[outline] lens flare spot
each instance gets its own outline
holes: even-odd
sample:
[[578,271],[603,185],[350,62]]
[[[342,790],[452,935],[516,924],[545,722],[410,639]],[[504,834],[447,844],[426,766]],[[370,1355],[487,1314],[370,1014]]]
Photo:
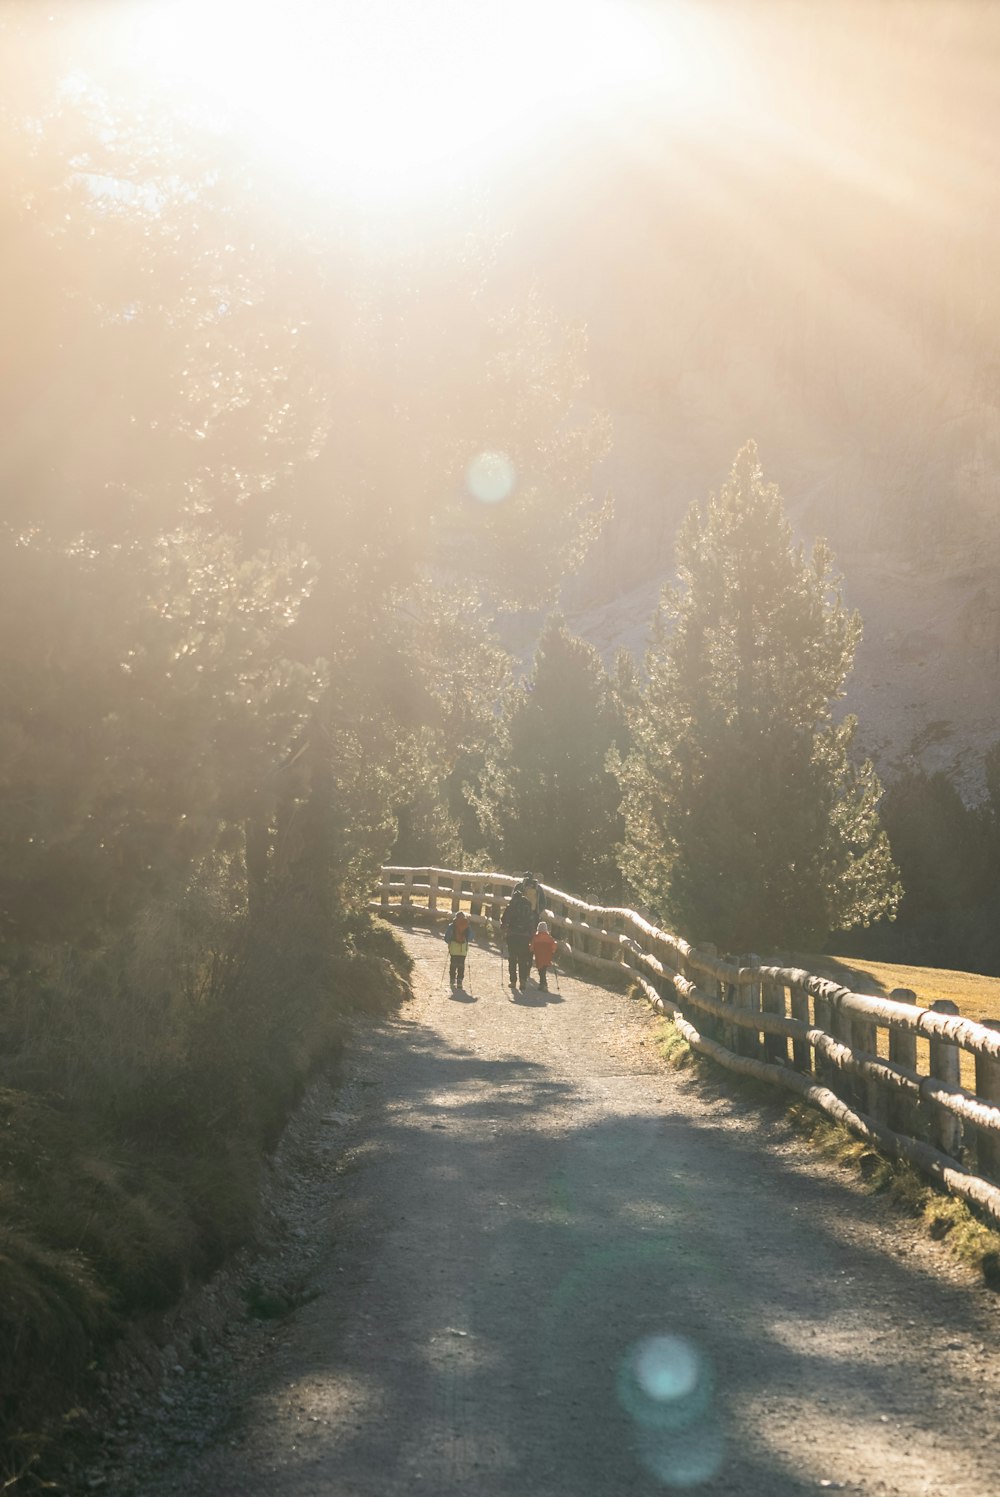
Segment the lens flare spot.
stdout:
[[710,1367],[696,1347],[684,1338],[672,1335],[646,1337],[632,1346],[623,1361],[618,1380],[619,1394],[624,1406],[640,1425],[649,1428],[678,1428],[690,1423],[704,1410],[710,1399],[713,1381]]
[[671,1336],[650,1337],[635,1349],[635,1375],[642,1390],[651,1398],[658,1400],[680,1399],[689,1396],[697,1386],[701,1369],[701,1359],[695,1348],[682,1338]]
[[695,1486],[714,1477],[724,1461],[724,1438],[712,1405],[714,1377],[708,1360],[692,1342],[677,1335],[656,1335],[637,1342],[627,1352],[619,1369],[618,1390],[621,1403],[636,1424],[637,1452],[643,1465],[665,1485],[681,1488]]
[[665,1485],[675,1488],[690,1488],[711,1480],[722,1468],[725,1457],[725,1445],[722,1432],[714,1418],[710,1414],[688,1429],[669,1432],[643,1430],[639,1432],[638,1453],[643,1465]]
[[507,499],[513,491],[516,480],[515,466],[507,454],[499,451],[484,451],[473,458],[466,469],[466,483],[471,496],[483,504],[497,504]]

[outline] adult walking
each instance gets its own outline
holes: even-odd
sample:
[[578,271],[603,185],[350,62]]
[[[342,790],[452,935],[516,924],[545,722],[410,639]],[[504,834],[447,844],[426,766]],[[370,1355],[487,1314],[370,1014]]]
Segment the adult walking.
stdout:
[[530,941],[536,931],[537,917],[534,909],[522,890],[516,887],[501,917],[501,931],[507,946],[509,982],[511,988],[523,991],[527,985],[531,963]]
[[525,872],[520,881],[512,892],[523,894],[538,918],[542,911],[541,891],[538,881],[530,870]]

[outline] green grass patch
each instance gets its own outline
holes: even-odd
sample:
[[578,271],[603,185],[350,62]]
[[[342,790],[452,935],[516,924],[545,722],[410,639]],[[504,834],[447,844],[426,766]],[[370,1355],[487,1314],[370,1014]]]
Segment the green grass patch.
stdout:
[[701,1059],[689,1046],[671,1019],[662,1018],[657,1021],[654,1030],[654,1043],[659,1054],[666,1063],[676,1069],[690,1068]]

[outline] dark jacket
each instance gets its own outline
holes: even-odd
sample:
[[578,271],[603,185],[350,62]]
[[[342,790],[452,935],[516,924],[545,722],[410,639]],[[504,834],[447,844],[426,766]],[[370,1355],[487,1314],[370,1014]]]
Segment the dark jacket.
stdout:
[[537,879],[532,877],[523,879],[515,887],[511,894],[522,894],[537,914],[541,914],[541,893]]
[[508,938],[525,941],[535,933],[537,917],[527,898],[516,889],[501,918],[501,929]]

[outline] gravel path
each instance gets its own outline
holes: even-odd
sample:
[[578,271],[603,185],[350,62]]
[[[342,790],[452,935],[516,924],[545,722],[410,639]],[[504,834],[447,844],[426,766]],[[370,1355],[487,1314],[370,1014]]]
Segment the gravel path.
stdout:
[[179,1323],[167,1386],[137,1422],[123,1418],[118,1449],[79,1488],[141,1497],[535,1497],[640,1497],[684,1488],[735,1497],[783,1497],[825,1491],[933,1497],[993,1497],[1000,1489],[1000,1450],[994,1409],[1000,1386],[1000,1310],[993,1296],[883,1202],[864,1196],[852,1174],[817,1160],[775,1109],[729,1100],[658,1060],[646,1006],[562,975],[560,991],[511,1000],[496,953],[472,952],[469,994],[448,992],[441,940],[418,930],[404,938],[417,962],[414,1003],[356,1038],[339,1094],[316,1094],[291,1131],[274,1188],[272,1258],[257,1273],[307,1279],[313,1297],[279,1321],[247,1324],[234,1315],[210,1348]]

